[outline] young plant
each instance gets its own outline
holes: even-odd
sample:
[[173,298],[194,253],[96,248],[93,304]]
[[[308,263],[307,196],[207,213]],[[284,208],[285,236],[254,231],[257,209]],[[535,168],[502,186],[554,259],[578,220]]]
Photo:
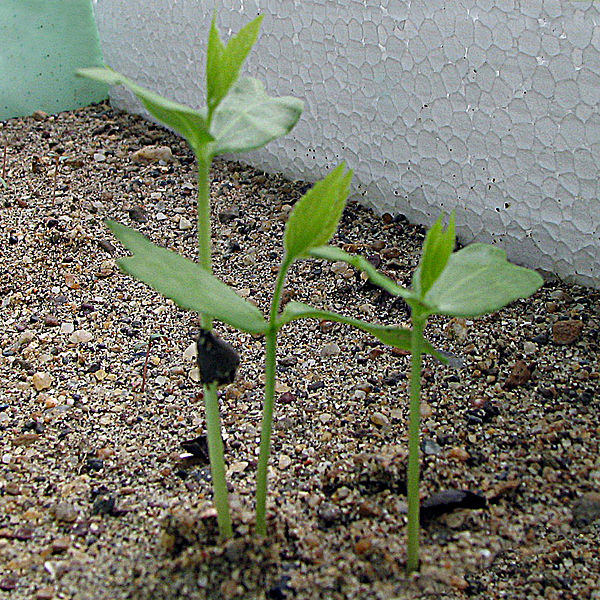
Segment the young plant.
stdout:
[[403,297],[411,308],[412,329],[410,346],[411,356],[409,423],[409,455],[407,491],[408,502],[407,572],[417,571],[419,563],[419,470],[420,394],[422,354],[430,351],[422,335],[430,315],[441,315],[472,318],[496,311],[516,299],[530,297],[543,283],[541,276],[534,271],[508,263],[505,250],[486,244],[474,243],[454,253],[455,239],[454,215],[451,215],[448,225],[444,230],[441,216],[428,232],[424,242],[420,264],[414,273],[411,289],[401,288],[391,281],[376,273],[370,264],[337,248],[328,247],[314,249],[310,255],[334,261],[344,261],[366,271],[374,282],[393,294]]
[[[89,68],[78,71],[79,75],[111,85],[125,85],[136,95],[152,116],[186,138],[196,157],[198,190],[197,217],[199,264],[207,275],[211,274],[210,169],[213,158],[221,154],[243,152],[259,148],[290,131],[299,119],[304,106],[300,100],[289,97],[274,98],[267,95],[262,83],[256,79],[239,77],[241,67],[256,41],[262,19],[262,15],[246,25],[224,45],[216,28],[216,14],[211,23],[207,52],[206,73],[206,108],[198,110],[166,99],[138,85],[126,77],[108,68]],[[204,395],[212,479],[220,533],[225,538],[232,536],[232,530],[226,482],[220,419],[217,395],[217,383],[205,384]],[[210,332],[214,315],[209,311],[199,310],[202,316],[202,328]],[[115,224],[113,230],[120,231]]]

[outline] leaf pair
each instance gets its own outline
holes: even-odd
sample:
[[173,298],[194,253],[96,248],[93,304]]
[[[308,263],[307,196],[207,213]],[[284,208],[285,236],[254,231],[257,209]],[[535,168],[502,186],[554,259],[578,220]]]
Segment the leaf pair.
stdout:
[[243,152],[259,148],[290,131],[299,119],[304,106],[300,100],[290,97],[273,98],[267,95],[261,82],[252,78],[238,79],[241,67],[256,40],[262,19],[258,17],[233,36],[225,47],[219,36],[214,17],[211,26],[207,58],[206,78],[207,108],[198,110],[162,97],[142,87],[123,75],[109,68],[90,68],[78,70],[78,75],[111,85],[123,85],[129,88],[139,99],[152,116],[184,137],[197,155],[201,153],[212,157],[227,153]]
[[421,261],[413,277],[413,290],[423,313],[463,317],[475,317],[492,312],[519,298],[527,297],[534,293],[542,284],[543,280],[539,274],[529,269],[517,266],[507,261],[506,253],[503,249],[486,244],[474,243],[454,253],[455,237],[454,215],[452,215],[446,230],[442,226],[442,217],[439,218],[429,231],[426,237]]
[[206,73],[207,106],[211,114],[225,97],[239,76],[240,69],[257,39],[263,17],[262,15],[258,17],[243,27],[236,35],[231,37],[227,45],[223,44],[216,26],[216,12],[211,23],[207,52]]

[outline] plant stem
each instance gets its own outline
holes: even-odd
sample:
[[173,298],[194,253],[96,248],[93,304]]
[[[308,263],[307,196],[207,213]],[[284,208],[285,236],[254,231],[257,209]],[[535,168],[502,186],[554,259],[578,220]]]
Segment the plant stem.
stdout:
[[275,380],[276,376],[276,357],[277,335],[278,331],[277,322],[280,301],[287,272],[291,262],[284,259],[279,271],[270,309],[269,328],[265,335],[266,340],[265,361],[265,386],[259,457],[258,465],[256,491],[256,532],[262,536],[266,536],[266,505],[268,466],[270,451],[274,405]]
[[276,345],[277,329],[269,329],[266,336],[265,374],[266,378],[265,385],[263,412],[261,430],[260,449],[257,476],[256,493],[256,532],[262,536],[266,536],[266,510],[267,480],[274,405],[275,372],[276,366]]
[[407,496],[408,500],[408,531],[407,554],[407,570],[409,574],[419,568],[419,537],[420,529],[419,514],[420,504],[419,487],[420,413],[420,398],[422,353],[424,344],[423,333],[427,317],[415,316],[413,311],[413,324],[411,350],[410,406],[409,415],[409,450]]
[[217,391],[217,384],[204,385],[204,394],[209,454],[215,504],[220,535],[226,539],[232,537],[233,533],[231,520],[225,471],[224,450],[221,434],[221,427]]
[[[221,433],[221,424],[216,384],[204,385],[204,397],[208,444],[215,505],[220,535],[226,539],[233,535],[225,470],[224,451]],[[197,215],[199,264],[212,273],[211,248],[210,201],[210,169],[212,157],[201,150],[196,152],[198,177]],[[207,330],[212,330],[212,318],[204,313],[201,317],[202,327]]]
[[[206,153],[201,151],[196,151],[197,167],[197,181],[198,185],[197,216],[199,260],[200,265],[212,273],[211,248],[210,204],[210,169],[212,157]],[[211,329],[212,323],[210,318],[206,318],[202,315],[204,329]]]

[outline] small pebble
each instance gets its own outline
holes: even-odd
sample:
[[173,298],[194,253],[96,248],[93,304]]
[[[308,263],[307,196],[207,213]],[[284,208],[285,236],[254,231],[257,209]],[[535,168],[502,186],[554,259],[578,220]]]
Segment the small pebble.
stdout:
[[370,418],[371,422],[378,426],[383,427],[388,426],[390,422],[388,417],[382,413],[380,412],[376,412],[372,414]]
[[54,516],[57,521],[62,522],[74,522],[77,517],[77,511],[73,505],[67,502],[63,501],[55,505],[53,509]]
[[431,439],[425,438],[422,443],[421,446],[424,454],[429,455],[433,455],[437,456],[441,454],[442,450],[440,446],[435,442]]
[[584,325],[582,321],[576,320],[565,320],[561,321],[557,321],[552,328],[552,341],[558,345],[568,345],[573,343],[578,340],[582,332]]
[[93,334],[89,331],[79,329],[74,331],[69,338],[69,342],[76,344],[82,344],[90,342],[93,338]]
[[531,379],[531,373],[527,364],[523,361],[519,360],[512,366],[511,372],[504,385],[505,389],[513,389],[523,385]]
[[178,223],[178,228],[181,230],[185,231],[189,230],[193,228],[193,226],[192,222],[185,218],[186,217],[181,216]]
[[335,356],[337,356],[342,352],[338,344],[334,342],[327,344],[321,348],[320,353],[320,357],[325,358]]
[[292,462],[291,458],[285,454],[281,454],[279,458],[278,463],[278,467],[280,470],[284,470],[288,468]]
[[134,152],[131,156],[132,162],[144,164],[145,163],[155,163],[161,161],[166,163],[171,162],[174,160],[171,148],[166,146],[146,146]]
[[319,507],[317,512],[318,516],[326,526],[330,526],[340,521],[342,517],[342,513],[339,507],[334,504],[327,502],[323,502]]
[[53,379],[51,375],[47,373],[43,372],[36,372],[32,377],[32,383],[34,387],[38,391],[46,390],[51,387]]
[[38,600],[52,600],[55,596],[55,589],[52,585],[38,589],[36,592],[35,599]]
[[70,322],[63,322],[60,327],[60,332],[65,334],[69,334],[73,333],[74,329],[74,324]]
[[470,454],[463,448],[459,447],[455,447],[450,449],[448,453],[449,457],[456,460],[460,462],[466,462],[470,458]]
[[600,493],[596,492],[588,492],[576,500],[573,504],[572,512],[573,516],[573,526],[580,528],[584,528],[600,519]]

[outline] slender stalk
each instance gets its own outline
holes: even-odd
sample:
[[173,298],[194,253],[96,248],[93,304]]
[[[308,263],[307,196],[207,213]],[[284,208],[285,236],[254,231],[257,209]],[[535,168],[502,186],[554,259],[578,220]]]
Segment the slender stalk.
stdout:
[[[221,433],[221,424],[216,384],[204,385],[204,397],[210,465],[213,484],[214,502],[216,507],[219,532],[223,538],[230,538],[233,534],[225,471],[224,450]],[[211,248],[210,201],[210,174],[211,156],[201,151],[196,152],[198,174],[197,217],[199,264],[212,273]],[[201,316],[202,328],[212,330],[212,319],[207,314]]]
[[219,530],[222,537],[226,539],[232,537],[233,533],[228,496],[228,492],[225,473],[224,450],[221,434],[221,427],[216,383],[204,386],[204,394],[209,454],[214,496],[214,502],[216,507]]
[[420,529],[419,514],[420,508],[419,485],[419,473],[420,399],[421,377],[422,353],[424,344],[423,335],[426,319],[413,314],[413,325],[411,349],[410,407],[409,412],[409,452],[407,493],[408,499],[408,531],[407,554],[407,570],[409,574],[419,568],[419,535]]
[[266,507],[267,485],[268,466],[270,451],[274,405],[275,371],[276,367],[276,345],[277,329],[269,329],[266,335],[265,376],[266,374],[264,403],[261,430],[260,449],[257,476],[256,491],[256,532],[262,536],[266,536]]
[[[198,186],[197,203],[197,218],[199,261],[200,265],[212,273],[211,248],[210,202],[210,169],[212,157],[206,153],[201,151],[196,151],[197,167],[197,182]],[[203,327],[210,330],[212,323],[208,318],[205,325],[205,318],[203,315]]]
[[287,271],[291,263],[284,259],[279,271],[270,309],[269,328],[266,334],[265,367],[265,390],[261,431],[260,448],[257,475],[256,494],[256,532],[262,536],[266,536],[266,512],[267,480],[274,407],[274,399],[276,371],[277,319],[280,302]]

